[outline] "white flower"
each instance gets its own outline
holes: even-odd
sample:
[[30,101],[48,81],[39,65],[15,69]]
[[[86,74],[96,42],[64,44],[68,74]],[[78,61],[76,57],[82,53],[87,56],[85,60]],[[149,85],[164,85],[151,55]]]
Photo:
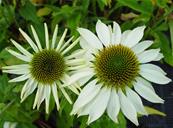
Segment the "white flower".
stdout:
[[161,68],[148,62],[161,60],[160,59],[164,56],[160,53],[160,49],[147,49],[152,45],[153,41],[147,40],[139,42],[143,37],[145,26],[138,27],[132,30],[128,30],[122,33],[119,25],[115,22],[113,22],[113,29],[111,26],[107,26],[99,20],[96,25],[96,30],[97,36],[87,29],[81,28],[77,28],[81,36],[80,41],[81,47],[87,51],[84,57],[89,61],[90,66],[87,68],[83,68],[83,70],[78,70],[75,74],[71,76],[71,81],[67,84],[69,85],[78,80],[82,84],[86,83],[90,79],[91,79],[83,89],[80,94],[78,98],[74,104],[71,114],[78,114],[78,116],[89,115],[88,124],[96,120],[106,111],[108,115],[114,122],[118,122],[117,116],[121,110],[124,115],[131,121],[136,125],[138,125],[137,113],[144,115],[148,115],[139,96],[140,95],[145,99],[153,103],[163,103],[164,101],[155,93],[154,89],[150,83],[151,82],[159,84],[168,84],[171,80],[165,76],[166,74]]
[[[49,41],[48,28],[46,23],[44,24],[45,32],[45,42],[46,48],[43,48],[35,30],[32,25],[31,28],[36,44],[21,28],[19,30],[23,36],[30,45],[33,50],[33,53],[27,50],[18,43],[12,39],[11,41],[14,45],[20,52],[20,53],[10,49],[7,51],[19,59],[26,62],[23,64],[3,67],[3,72],[12,74],[21,75],[9,81],[10,82],[15,82],[26,81],[26,82],[22,89],[21,94],[21,102],[23,101],[38,88],[33,106],[34,109],[37,105],[38,110],[41,104],[45,100],[46,109],[46,113],[50,112],[49,111],[49,103],[51,92],[53,96],[58,110],[60,107],[59,102],[59,98],[58,93],[62,92],[62,93],[71,105],[72,102],[69,96],[65,90],[63,86],[70,80],[70,74],[72,74],[73,70],[78,69],[82,67],[85,60],[81,58],[76,60],[76,56],[82,55],[84,52],[84,50],[79,50],[69,55],[67,53],[79,42],[79,38],[75,40],[75,41],[71,43],[73,36],[68,41],[64,42],[65,37],[67,33],[67,28],[64,32],[58,43],[57,44],[57,40],[58,26],[56,25],[51,42]],[[68,86],[68,89],[72,90],[73,92],[77,94],[79,93],[78,88],[80,88],[78,84],[75,83]],[[57,89],[58,86],[58,91]]]
[[12,122],[6,121],[3,126],[3,128],[16,128],[17,124],[16,122]]

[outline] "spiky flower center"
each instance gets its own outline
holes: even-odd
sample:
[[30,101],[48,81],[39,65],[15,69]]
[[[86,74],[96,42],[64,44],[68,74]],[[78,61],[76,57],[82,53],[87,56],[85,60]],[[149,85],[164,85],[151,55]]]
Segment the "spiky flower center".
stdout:
[[31,73],[34,78],[39,82],[43,84],[47,84],[51,85],[54,82],[58,80],[63,76],[65,69],[65,62],[61,54],[54,50],[42,50],[42,51],[35,54],[34,55],[30,64],[31,66]]
[[125,86],[131,86],[131,84],[134,80],[137,75],[138,75],[139,69],[139,63],[135,54],[131,49],[125,46],[121,45],[112,45],[108,47],[107,47],[102,50],[97,54],[96,55],[94,63],[94,67],[96,74],[96,75],[100,82],[107,86],[119,87],[123,88]]

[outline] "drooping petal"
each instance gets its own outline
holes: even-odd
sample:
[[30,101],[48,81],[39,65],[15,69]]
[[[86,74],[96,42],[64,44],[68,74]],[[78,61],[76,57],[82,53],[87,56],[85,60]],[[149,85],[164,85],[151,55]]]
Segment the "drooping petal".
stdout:
[[96,36],[96,35],[91,32],[90,30],[82,28],[79,28],[77,29],[81,36],[87,41],[90,46],[96,49],[101,49],[103,47],[102,44]]
[[141,99],[136,92],[131,89],[127,86],[126,87],[126,94],[128,99],[132,102],[134,107],[135,107],[136,111],[140,113],[140,114],[147,115],[147,113],[145,109]]
[[146,41],[143,41],[139,43],[133,47],[132,48],[133,51],[137,54],[141,53],[142,52],[148,48],[153,44],[153,41],[148,40],[144,40]]
[[25,80],[31,77],[31,74],[25,74],[23,75],[22,75],[13,79],[9,80],[9,82],[20,82]]
[[145,99],[153,103],[164,103],[164,100],[162,99],[154,92],[148,87],[147,86],[143,86],[141,81],[137,80],[137,82],[134,82],[134,89]]
[[144,32],[145,26],[141,26],[139,27],[138,27],[134,29],[128,34],[126,39],[124,40],[123,45],[130,47],[130,48],[134,46],[142,39]]
[[107,46],[110,44],[110,32],[108,27],[103,23],[99,20],[98,20],[96,24],[96,31],[99,38],[104,45]]
[[110,88],[104,87],[103,87],[93,102],[94,102],[91,110],[90,110],[88,119],[87,124],[89,124],[98,119],[104,112],[106,108],[109,101],[111,90]]
[[117,117],[119,113],[120,109],[120,105],[119,98],[117,94],[116,89],[112,88],[109,101],[107,108],[107,112],[109,117],[115,122],[117,123],[118,122]]
[[57,89],[57,86],[55,82],[51,87],[52,87],[52,89],[53,97],[54,97],[57,108],[58,111],[60,107],[59,101]]
[[120,44],[121,40],[121,29],[118,23],[114,22],[113,23],[113,27],[112,38],[111,43],[114,44]]
[[120,88],[118,91],[119,99],[120,97],[119,101],[120,100],[121,109],[124,115],[132,122],[136,125],[138,126],[139,125],[137,117],[137,113],[135,108],[128,98],[127,98],[121,90]]
[[165,72],[161,69],[158,67],[151,64],[145,64],[144,66],[144,64],[139,67],[141,67],[140,74],[141,76],[150,81],[158,84],[169,84],[167,83],[171,82],[171,78],[170,80],[169,78],[165,76]]
[[46,109],[46,113],[49,113],[49,105],[51,92],[51,87],[50,86],[52,85],[45,85],[46,94],[45,95],[45,103]]
[[145,63],[150,62],[155,60],[159,54],[160,49],[149,49],[151,50],[147,50],[137,55],[138,57],[138,61],[139,59],[140,63]]
[[79,96],[78,97],[78,98],[75,103],[74,103],[72,112],[70,113],[75,114],[79,111],[77,110],[82,107],[92,100],[98,93],[101,87],[102,86],[96,85],[96,82],[98,81],[94,80],[90,82],[82,89],[82,90]]

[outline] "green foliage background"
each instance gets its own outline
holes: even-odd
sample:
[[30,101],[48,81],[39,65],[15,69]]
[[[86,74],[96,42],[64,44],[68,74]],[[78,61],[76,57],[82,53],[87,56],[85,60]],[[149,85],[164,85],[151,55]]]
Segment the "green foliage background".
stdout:
[[[20,34],[18,28],[20,27],[26,31],[32,36],[30,28],[31,23],[35,27],[41,41],[44,45],[44,33],[43,22],[47,23],[49,28],[49,32],[53,32],[55,25],[59,23],[59,37],[66,27],[70,30],[68,34],[69,37],[73,35],[77,38],[78,32],[76,31],[77,27],[83,27],[88,28],[93,31],[95,31],[95,25],[98,19],[102,20],[105,23],[110,24],[114,21],[118,22],[121,26],[122,30],[131,29],[137,26],[146,24],[146,27],[144,39],[149,39],[154,40],[153,48],[161,48],[161,51],[164,55],[164,59],[161,63],[166,63],[173,66],[173,4],[171,0],[72,0],[22,0],[2,0],[0,7],[0,67],[7,65],[11,65],[21,63],[20,61],[9,54],[5,49],[7,47],[14,47],[8,39],[12,38],[23,45],[24,47],[28,48],[27,44]],[[0,78],[0,128],[3,127],[4,120],[5,121],[19,122],[17,128],[34,128],[38,127],[43,128],[54,128],[52,127],[62,128],[126,128],[126,119],[120,114],[119,116],[120,124],[115,124],[105,115],[101,118],[89,126],[86,125],[87,117],[82,117],[78,118],[75,116],[69,116],[72,107],[62,98],[60,103],[61,105],[61,109],[58,113],[54,108],[54,104],[51,100],[51,106],[50,108],[52,112],[48,115],[45,115],[44,104],[42,106],[40,110],[33,110],[32,106],[35,94],[30,95],[24,103],[20,103],[20,91],[24,83],[8,83],[8,80],[15,76],[4,74],[1,71]],[[77,96],[72,95],[74,102]]]

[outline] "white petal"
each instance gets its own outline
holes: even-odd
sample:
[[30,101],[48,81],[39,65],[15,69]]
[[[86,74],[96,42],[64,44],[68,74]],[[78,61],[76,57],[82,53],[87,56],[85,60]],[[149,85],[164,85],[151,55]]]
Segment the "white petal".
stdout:
[[26,74],[28,74],[30,72],[28,68],[24,69],[15,69],[7,70],[3,70],[4,73],[15,74],[21,75]]
[[87,41],[90,46],[97,49],[101,49],[103,47],[102,44],[96,36],[96,35],[92,33],[92,32],[87,29],[81,28],[79,28],[77,29],[81,36]]
[[38,53],[38,48],[37,47],[30,37],[21,29],[19,27],[19,30],[23,36],[27,41],[36,53],[37,51]]
[[25,61],[26,62],[30,62],[31,60],[31,58],[29,57],[16,52],[10,49],[7,50],[7,51],[14,56],[21,60]]
[[113,23],[113,28],[112,39],[111,43],[114,44],[120,44],[121,40],[121,29],[118,23],[114,22]]
[[31,77],[31,75],[29,74],[25,74],[23,75],[10,80],[9,82],[18,82],[23,81]]
[[46,113],[49,113],[49,105],[51,92],[51,87],[49,87],[53,85],[45,85],[46,92],[45,96],[46,108]]
[[36,32],[33,26],[31,24],[31,29],[34,37],[39,50],[41,51],[42,49],[40,41]]
[[155,61],[159,61],[163,58],[164,58],[163,54],[161,53],[157,54],[159,55],[153,60]]
[[107,46],[110,44],[110,32],[108,27],[103,23],[99,20],[98,20],[96,24],[96,31],[99,38],[104,45]]
[[69,45],[72,40],[73,40],[74,36],[73,36],[65,42],[62,46],[59,51],[61,52]]
[[33,55],[30,53],[19,44],[15,41],[11,39],[11,41],[17,49],[29,58],[31,59]]
[[159,53],[160,49],[149,49],[151,50],[147,50],[137,55],[140,62],[141,63],[145,63],[150,62],[155,60]]
[[92,109],[90,110],[88,119],[87,124],[89,124],[96,120],[102,115],[103,115],[104,112],[106,108],[109,101],[111,90],[110,88],[104,87],[100,90],[100,91],[99,93],[93,102],[94,102],[93,105]]
[[120,88],[118,91],[118,93],[120,100],[121,109],[124,115],[132,122],[136,125],[138,126],[139,125],[137,117],[137,113],[135,108],[131,102],[129,100],[123,93]]
[[48,28],[46,23],[44,23],[45,35],[46,48],[49,49],[50,45],[49,47],[49,39]]
[[155,90],[151,84],[151,83],[144,79],[140,77],[138,77],[135,79],[141,83],[141,85],[145,86],[155,93]]
[[126,39],[131,31],[132,30],[127,30],[123,32],[121,36],[121,42],[119,43],[123,44],[126,40]]
[[153,64],[148,64],[150,63],[146,64],[142,64],[141,66],[141,69],[142,71],[147,70],[153,71],[152,70],[162,73],[164,75],[168,74],[162,69],[158,66]]
[[135,92],[127,86],[126,87],[126,94],[128,99],[132,102],[134,107],[135,107],[136,111],[140,113],[140,114],[147,115],[147,113],[141,100],[141,99],[136,92]]
[[66,36],[68,29],[65,29],[63,34],[60,39],[57,46],[56,50],[57,52],[60,48],[61,50],[61,47]]
[[56,83],[55,83],[51,86],[52,88],[52,92],[56,103],[57,109],[58,111],[60,107],[58,95]]
[[136,54],[138,54],[142,52],[148,48],[153,44],[153,41],[148,40],[144,40],[146,41],[143,41],[134,46],[132,49]]
[[137,82],[134,82],[134,89],[144,98],[149,101],[153,103],[164,103],[164,100],[160,98],[157,94],[154,94],[156,93],[152,91],[149,87],[145,86],[144,86],[142,82],[138,80]]
[[117,117],[119,113],[120,109],[120,105],[119,98],[117,94],[116,89],[112,88],[110,97],[109,102],[107,107],[107,111],[108,115],[113,121],[117,123],[118,122]]
[[140,75],[150,81],[158,84],[167,84],[172,81],[171,80],[170,78],[169,80],[169,78],[165,76],[165,72],[161,69],[158,67],[151,64],[146,64],[144,65],[145,64],[141,65]]
[[72,104],[72,100],[71,99],[65,90],[64,87],[62,87],[61,83],[57,83],[61,91],[69,103]]
[[55,48],[56,38],[57,40],[58,29],[58,25],[56,25],[54,31],[52,41],[52,46],[51,46],[53,50]]
[[27,88],[23,94],[23,96],[21,100],[22,103],[29,95],[33,93],[36,88],[38,83],[35,81],[34,80],[33,84],[27,85],[29,86],[25,88]]
[[93,99],[98,93],[101,87],[102,86],[97,85],[96,87],[96,82],[98,81],[94,80],[90,82],[82,89],[82,90],[79,96],[78,97],[78,98],[74,104],[73,109],[71,113],[74,114],[76,114],[79,108],[83,107],[85,105]]
[[71,79],[68,81],[66,86],[70,85],[74,83],[79,80],[88,76],[93,76],[94,74],[92,70],[87,70],[89,71],[83,71],[82,73],[82,71],[71,76]]
[[145,26],[142,26],[138,27],[134,29],[130,32],[125,40],[124,39],[123,45],[125,45],[131,48],[132,47],[136,45],[142,38],[144,33]]
[[8,70],[15,70],[16,68],[16,70],[29,68],[29,64],[18,64],[20,65],[15,65],[2,67],[3,70],[7,69]]

